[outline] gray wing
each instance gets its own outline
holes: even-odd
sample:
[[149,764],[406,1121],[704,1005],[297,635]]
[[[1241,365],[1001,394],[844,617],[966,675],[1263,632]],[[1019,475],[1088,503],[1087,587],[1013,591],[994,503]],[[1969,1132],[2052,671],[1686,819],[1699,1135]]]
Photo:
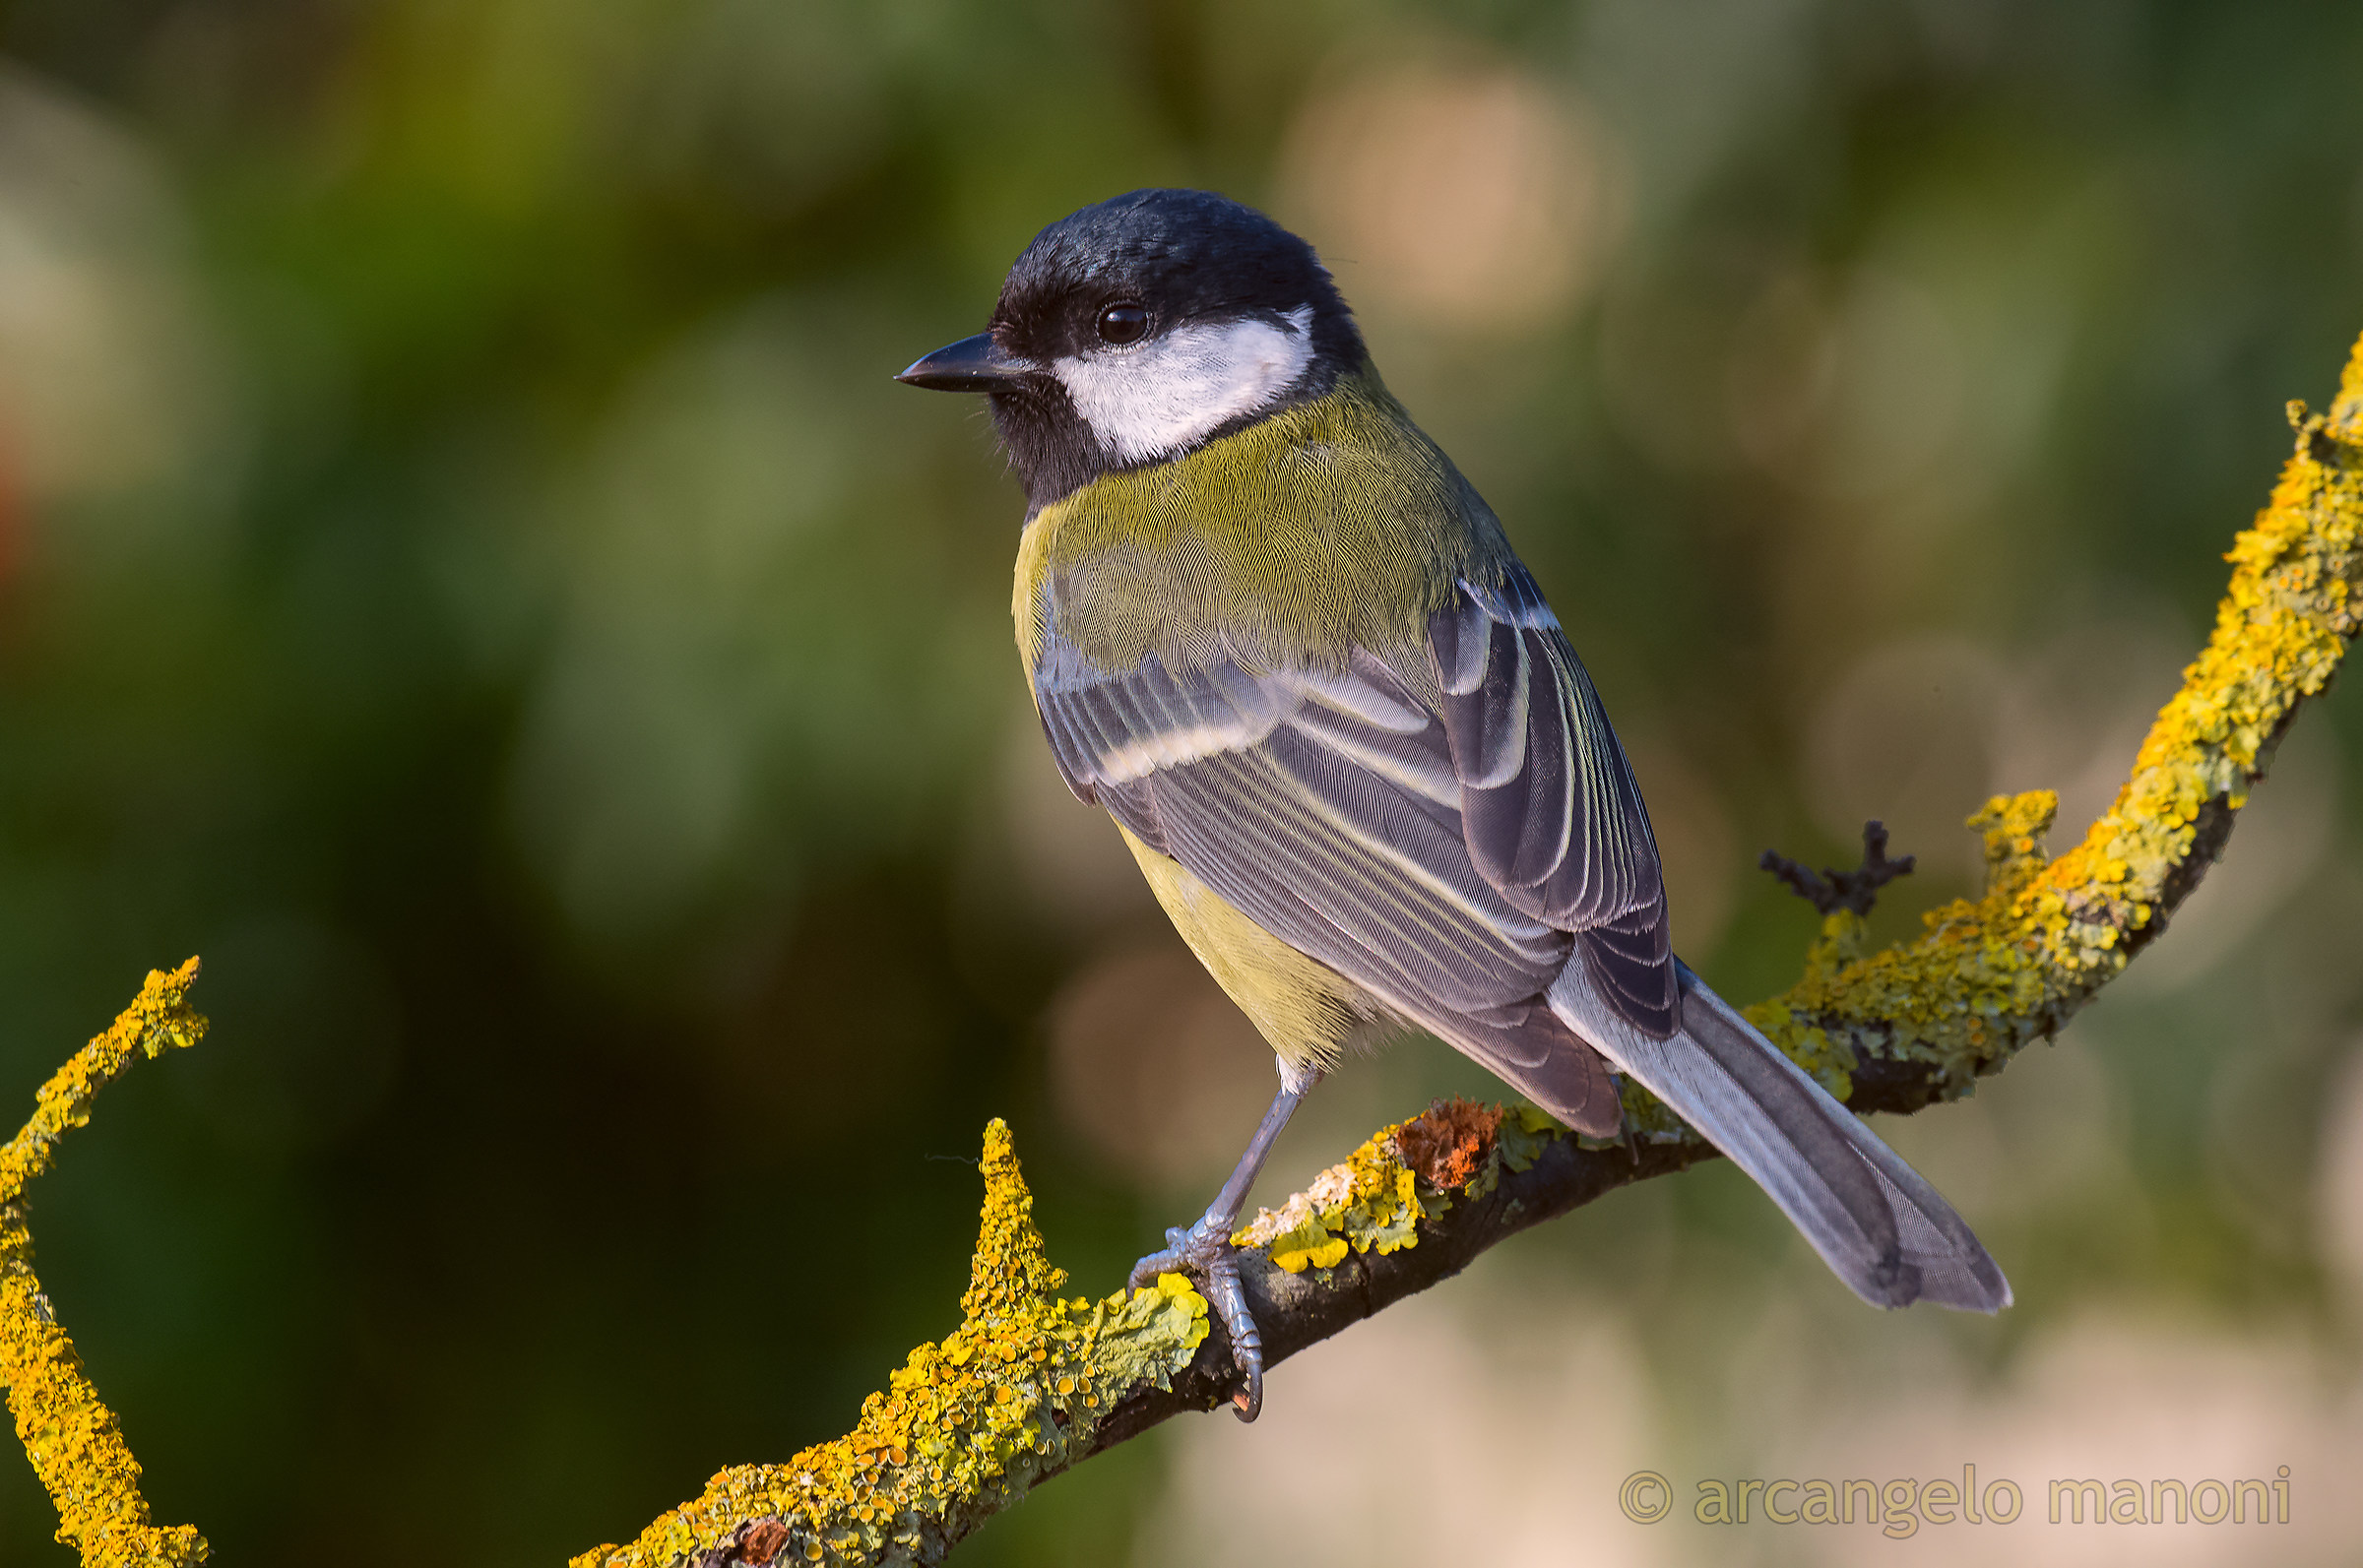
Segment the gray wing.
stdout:
[[1442,688],[1441,714],[1460,794],[1465,839],[1474,867],[1518,910],[1573,934],[1587,972],[1616,1014],[1648,1035],[1665,1038],[1678,1028],[1681,1010],[1659,856],[1638,786],[1594,688],[1531,577],[1514,563],[1499,590],[1462,583],[1454,602],[1430,617],[1429,642]]
[[1046,733],[1070,787],[1104,807],[1144,843],[1171,855],[1258,925],[1360,985],[1400,1015],[1435,1032],[1577,1127],[1612,1132],[1622,1119],[1604,1064],[1547,1005],[1543,997],[1571,955],[1570,935],[1518,904],[1477,870],[1463,833],[1460,781],[1446,728],[1416,681],[1365,650],[1338,672],[1256,669],[1227,655],[1177,669],[1154,656],[1115,673],[1094,667],[1053,629],[1036,663],[1036,699]]

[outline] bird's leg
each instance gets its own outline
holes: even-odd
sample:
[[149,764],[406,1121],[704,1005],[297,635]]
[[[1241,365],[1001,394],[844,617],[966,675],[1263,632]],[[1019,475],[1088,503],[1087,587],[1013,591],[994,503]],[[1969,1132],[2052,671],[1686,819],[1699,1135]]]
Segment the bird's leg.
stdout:
[[1231,1340],[1234,1359],[1244,1384],[1234,1396],[1235,1411],[1243,1421],[1254,1421],[1261,1408],[1263,1358],[1259,1332],[1248,1310],[1232,1240],[1250,1188],[1277,1138],[1311,1083],[1280,1089],[1236,1167],[1206,1212],[1193,1225],[1167,1229],[1167,1248],[1138,1260],[1130,1274],[1131,1286],[1151,1286],[1164,1272],[1196,1274]]

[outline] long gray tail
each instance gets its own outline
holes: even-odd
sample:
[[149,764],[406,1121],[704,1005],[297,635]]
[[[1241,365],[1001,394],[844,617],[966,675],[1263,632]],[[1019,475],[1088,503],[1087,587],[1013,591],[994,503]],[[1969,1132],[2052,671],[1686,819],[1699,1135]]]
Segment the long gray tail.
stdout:
[[1550,993],[1552,1009],[1613,1062],[1656,1095],[1761,1186],[1843,1282],[1874,1306],[1900,1307],[1924,1298],[1956,1308],[1992,1312],[2012,1303],[2012,1290],[2000,1270],[1954,1210],[1925,1180],[1684,966],[1682,1031],[1663,1040],[1641,1035],[1598,999],[1579,961],[1569,965]]

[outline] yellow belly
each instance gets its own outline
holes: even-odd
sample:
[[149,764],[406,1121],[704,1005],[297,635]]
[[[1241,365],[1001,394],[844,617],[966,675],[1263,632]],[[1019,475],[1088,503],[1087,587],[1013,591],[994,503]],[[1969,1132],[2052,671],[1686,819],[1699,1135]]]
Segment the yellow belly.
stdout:
[[1146,845],[1118,825],[1157,899],[1184,940],[1220,985],[1263,1035],[1293,1078],[1333,1063],[1351,1036],[1381,1014],[1376,1002],[1353,982],[1263,930],[1176,860]]

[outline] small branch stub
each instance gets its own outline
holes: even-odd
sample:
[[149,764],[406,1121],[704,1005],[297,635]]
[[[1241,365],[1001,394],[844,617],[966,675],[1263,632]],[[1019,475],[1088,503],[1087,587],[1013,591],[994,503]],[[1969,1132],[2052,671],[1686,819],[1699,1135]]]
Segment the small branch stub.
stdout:
[[1878,891],[1891,881],[1911,873],[1917,864],[1915,854],[1889,860],[1886,851],[1889,836],[1883,822],[1875,819],[1866,823],[1863,833],[1864,858],[1857,870],[1842,872],[1826,867],[1820,874],[1767,847],[1757,863],[1813,905],[1823,916],[1847,910],[1867,916],[1875,906]]

